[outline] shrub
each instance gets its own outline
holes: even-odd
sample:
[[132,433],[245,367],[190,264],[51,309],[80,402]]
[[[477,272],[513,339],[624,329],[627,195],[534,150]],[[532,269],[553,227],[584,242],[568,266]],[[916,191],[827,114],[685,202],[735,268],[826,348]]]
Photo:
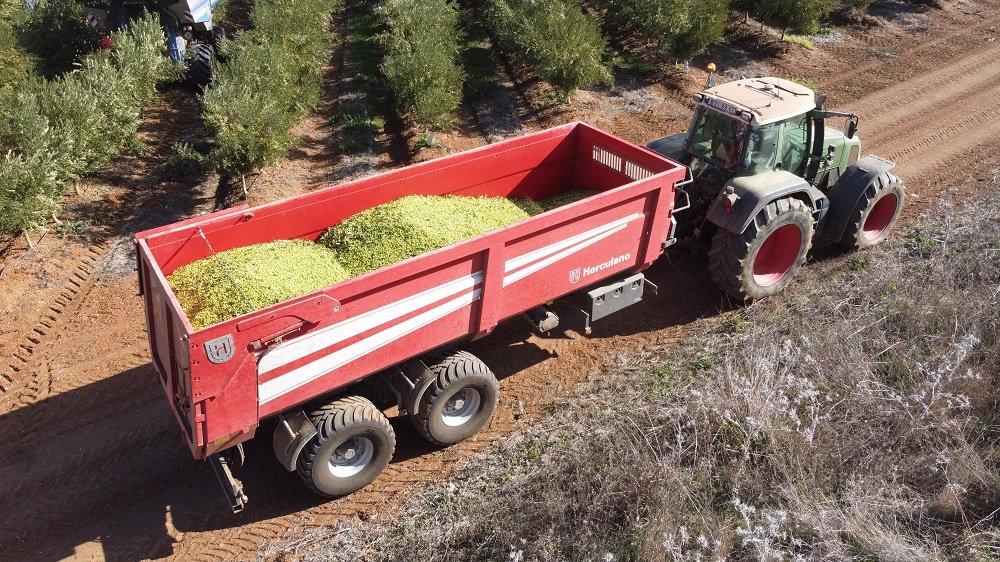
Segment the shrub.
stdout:
[[46,215],[58,209],[57,196],[53,193],[58,185],[55,172],[46,160],[44,153],[37,152],[30,155],[25,155],[7,152],[0,162],[0,232],[13,233],[25,231],[43,222]]
[[36,62],[33,56],[23,49],[17,37],[15,26],[27,16],[23,8],[23,4],[18,0],[0,0],[0,104],[4,104],[4,97],[16,89],[20,83],[36,69]]
[[0,178],[0,191],[4,198],[0,206],[0,223],[4,232],[15,233],[40,225],[45,215],[58,209],[58,201],[67,182],[77,180],[110,161],[135,136],[143,107],[154,96],[156,83],[168,75],[172,63],[161,54],[164,42],[160,26],[155,16],[148,16],[114,36],[114,49],[108,53],[96,53],[83,60],[80,70],[52,80],[27,77],[0,107],[0,149],[4,154],[0,163],[5,172]]
[[48,0],[39,4],[30,14],[24,24],[18,27],[18,35],[23,46],[40,59],[43,72],[49,77],[66,72],[77,66],[85,55],[97,49],[100,45],[100,35],[87,21],[82,5],[75,0]]
[[429,128],[437,128],[449,125],[451,113],[459,106],[465,74],[457,63],[462,37],[459,27],[459,13],[455,6],[446,0],[386,0],[375,11],[387,31],[378,38],[385,51],[385,58],[381,65],[381,69],[395,95],[396,104],[401,111],[409,113],[417,123]]
[[848,14],[860,20],[865,14],[874,0],[841,0],[841,4],[845,7]]
[[483,5],[484,22],[497,41],[500,48],[513,53],[531,67],[538,76],[552,84],[566,99],[576,88],[613,83],[613,77],[602,61],[607,42],[601,33],[599,21],[583,14],[580,0],[486,0]]
[[289,130],[318,102],[323,68],[332,38],[328,33],[331,11],[341,4],[338,0],[263,0],[255,3],[251,18],[253,29],[239,33],[227,44],[228,61],[219,66],[216,79],[205,92],[203,98],[204,118],[215,144],[209,156],[214,167],[226,173],[245,174],[276,161],[286,154],[294,139]]
[[840,4],[845,4],[849,6],[864,4],[867,0],[839,0],[835,1],[825,0],[733,0],[733,7],[749,14],[754,14],[764,23],[774,26],[782,30],[782,37],[789,31],[802,34],[813,34],[818,30],[820,21],[827,16]]
[[660,51],[686,60],[702,52],[712,43],[722,38],[728,16],[729,0],[599,0],[607,11],[607,17],[617,22],[639,37],[655,41]]

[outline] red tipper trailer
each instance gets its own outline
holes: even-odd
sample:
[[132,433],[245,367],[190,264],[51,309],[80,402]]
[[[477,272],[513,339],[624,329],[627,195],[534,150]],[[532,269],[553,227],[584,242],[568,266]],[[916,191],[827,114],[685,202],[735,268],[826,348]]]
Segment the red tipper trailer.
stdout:
[[[525,313],[542,330],[552,329],[559,321],[543,304],[575,292],[584,294],[585,310],[595,319],[640,300],[645,279],[638,273],[653,264],[673,239],[675,186],[685,178],[685,167],[585,124],[575,123],[252,208],[237,207],[136,234],[140,289],[144,300],[152,361],[194,458],[211,459],[235,509],[241,508],[246,499],[220,453],[252,438],[262,418],[280,416],[274,435],[275,453],[288,470],[297,470],[311,489],[327,496],[343,495],[370,483],[389,462],[396,440],[380,409],[374,406],[381,387],[409,414],[422,434],[437,444],[452,444],[478,431],[491,416],[497,397],[496,379],[483,363],[466,352],[441,352],[458,342],[487,336],[502,320]],[[282,239],[315,240],[329,227],[363,210],[412,194],[546,198],[571,189],[594,190],[598,194],[517,223],[198,331],[192,328],[165,279],[173,270],[219,251]]]

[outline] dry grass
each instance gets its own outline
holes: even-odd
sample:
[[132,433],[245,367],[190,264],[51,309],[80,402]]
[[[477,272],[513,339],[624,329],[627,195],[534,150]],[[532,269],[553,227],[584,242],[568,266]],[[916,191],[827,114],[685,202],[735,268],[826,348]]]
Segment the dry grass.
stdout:
[[995,560],[1000,558],[998,424],[1000,260],[1000,203],[985,197],[978,204],[956,210],[889,247],[819,263],[783,297],[759,303],[715,324],[714,330],[681,348],[629,352],[610,359],[607,374],[528,432],[510,437],[476,458],[453,481],[423,490],[404,507],[404,516],[332,529],[260,554],[262,558],[288,556],[309,560],[459,561],[626,560]]

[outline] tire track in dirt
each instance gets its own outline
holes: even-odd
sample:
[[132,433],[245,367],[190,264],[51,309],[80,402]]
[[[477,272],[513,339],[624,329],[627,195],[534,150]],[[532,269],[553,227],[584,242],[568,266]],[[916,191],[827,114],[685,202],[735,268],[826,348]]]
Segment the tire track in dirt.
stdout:
[[[964,47],[966,42],[973,41],[980,42],[981,34],[994,28],[1000,24],[1000,16],[984,18],[972,25],[960,26],[957,30],[949,31],[930,41],[925,42],[906,50],[894,59],[897,61],[896,67],[914,71],[918,73],[934,69],[944,72],[952,72],[953,68],[943,68],[938,64],[938,57],[942,51],[949,48]],[[840,73],[824,81],[823,85],[828,88],[841,88],[868,79],[873,72],[883,73],[878,64],[858,65],[850,70]],[[911,77],[898,84],[908,84],[913,78]]]
[[1000,128],[996,127],[1000,108],[1000,44],[990,43],[954,62],[943,72],[930,72],[857,101],[855,110],[873,130],[873,135],[861,137],[867,151],[879,153],[896,162],[900,174],[908,180],[919,181],[926,174],[979,145],[1000,138]]
[[922,76],[916,79],[918,86],[896,89],[882,94],[873,100],[863,100],[858,112],[864,120],[864,125],[877,132],[872,139],[883,140],[892,136],[903,136],[910,131],[926,127],[922,117],[940,115],[959,100],[984,92],[996,92],[1000,81],[1000,48],[987,49],[976,55],[965,58],[962,72],[944,75],[936,73]]
[[70,264],[72,273],[65,278],[57,295],[44,310],[42,316],[22,339],[8,364],[9,372],[1,373],[7,384],[0,385],[0,415],[15,408],[36,402],[45,396],[50,381],[45,370],[40,368],[45,359],[44,351],[52,345],[51,339],[58,337],[60,331],[70,317],[66,312],[73,313],[78,310],[94,286],[94,275],[100,261],[108,247],[107,242],[99,242],[89,247],[77,264]]

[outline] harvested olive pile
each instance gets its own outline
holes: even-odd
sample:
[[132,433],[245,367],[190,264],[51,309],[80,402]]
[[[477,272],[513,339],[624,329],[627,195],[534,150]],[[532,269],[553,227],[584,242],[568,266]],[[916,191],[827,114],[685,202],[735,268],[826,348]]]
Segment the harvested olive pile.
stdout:
[[332,227],[319,239],[319,243],[333,249],[342,265],[355,276],[512,224],[543,212],[542,206],[537,202],[527,199],[448,196],[410,196],[363,211]]
[[196,330],[323,288],[352,277],[338,262],[335,253],[320,245],[304,240],[280,240],[225,251],[181,267],[168,276],[168,281],[192,326]]
[[167,279],[193,328],[197,330],[334,284],[339,282],[460,241],[507,226],[535,215],[588,197],[595,192],[575,190],[538,202],[528,199],[449,196],[410,196],[363,211],[328,229],[317,243],[300,240],[282,240],[233,249],[207,257],[177,269]]

